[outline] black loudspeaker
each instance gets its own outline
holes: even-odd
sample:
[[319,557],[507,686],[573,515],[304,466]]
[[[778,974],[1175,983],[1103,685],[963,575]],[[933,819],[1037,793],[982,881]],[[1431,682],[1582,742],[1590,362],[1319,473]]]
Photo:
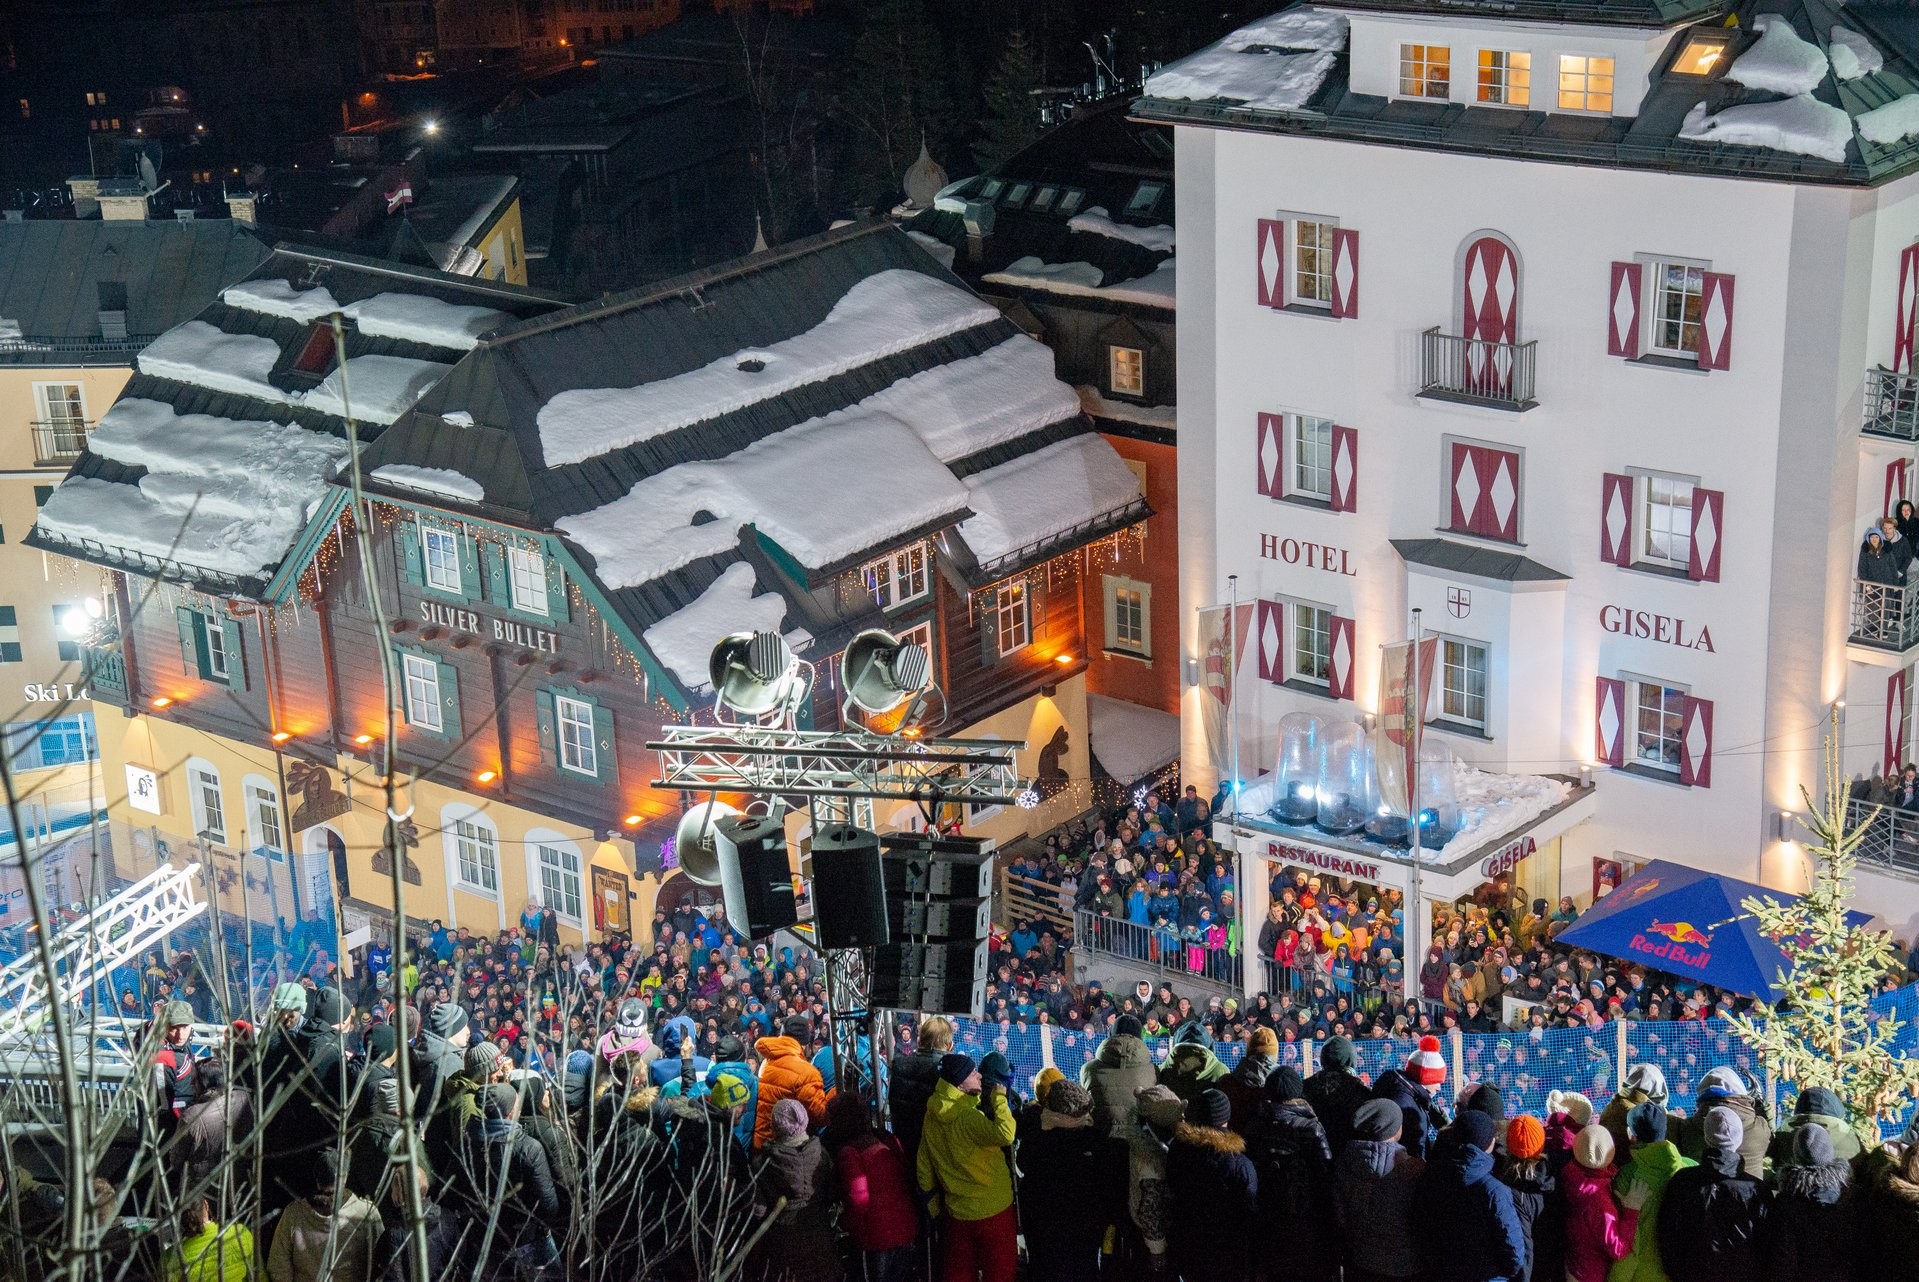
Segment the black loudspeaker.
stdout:
[[713,823],[714,845],[718,853],[725,908],[731,926],[749,938],[760,938],[797,923],[797,913],[783,820],[771,816],[729,815]]
[[888,893],[888,907],[893,936],[903,942],[910,940],[958,940],[970,942],[986,937],[990,930],[990,899],[933,898],[909,896],[902,898],[897,893]]
[[890,944],[891,936],[878,837],[874,833],[849,825],[833,825],[815,833],[811,849],[811,884],[818,946],[824,949],[855,948]]
[[983,1017],[988,963],[988,942],[984,939],[972,942],[908,943],[876,949],[872,977],[872,1002],[876,1006]]
[[968,898],[989,898],[993,892],[994,843],[988,838],[936,837],[913,834],[889,834],[882,840],[886,848],[885,871],[886,886],[890,896],[904,893]]

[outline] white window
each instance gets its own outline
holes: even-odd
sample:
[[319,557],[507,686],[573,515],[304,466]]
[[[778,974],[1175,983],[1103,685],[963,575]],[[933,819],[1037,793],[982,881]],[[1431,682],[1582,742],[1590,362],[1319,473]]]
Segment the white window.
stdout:
[[582,774],[597,777],[598,770],[594,728],[594,706],[578,699],[556,695],[554,701],[562,768]]
[[1481,731],[1486,728],[1487,650],[1485,644],[1460,638],[1441,637],[1439,647],[1439,680],[1438,719]]
[[264,783],[250,778],[244,782],[249,844],[251,848],[283,853],[285,847],[279,800],[274,790]]
[[1140,581],[1116,576],[1105,576],[1106,649],[1150,657],[1150,585]]
[[1109,349],[1109,388],[1116,394],[1139,396],[1144,395],[1143,362],[1142,349],[1112,345]]
[[1704,264],[1674,260],[1651,262],[1650,350],[1657,354],[1688,360],[1697,358],[1703,305]]
[[548,612],[548,602],[545,560],[539,551],[513,545],[508,550],[508,571],[513,609],[545,616]]
[[918,645],[927,652],[930,660],[933,656],[933,633],[931,621],[925,621],[897,634],[903,642],[910,642]]
[[1613,100],[1614,59],[1580,55],[1562,55],[1559,60],[1558,106],[1561,110],[1611,113]]
[[1286,605],[1292,615],[1291,642],[1289,649],[1289,678],[1311,684],[1330,687],[1330,640],[1332,613],[1331,608],[1300,602],[1290,602]]
[[571,842],[538,840],[529,842],[534,854],[541,902],[562,917],[576,923],[580,921],[582,908],[582,879],[580,854]]
[[1289,275],[1290,303],[1311,307],[1330,308],[1333,300],[1333,243],[1337,223],[1321,219],[1297,218],[1290,221],[1293,231],[1291,238],[1292,261]]
[[892,608],[924,597],[929,590],[927,544],[916,543],[900,551],[868,563],[862,567],[862,578],[878,605],[883,608]]
[[209,621],[203,628],[206,650],[206,678],[218,681],[229,680],[230,669],[229,656],[227,651],[225,629],[216,621]]
[[1638,478],[1641,500],[1641,541],[1634,560],[1686,570],[1690,565],[1692,550],[1691,526],[1694,484],[1690,480],[1662,474],[1649,474]]
[[423,526],[421,530],[421,543],[426,583],[433,588],[452,593],[463,593],[458,542],[458,536],[451,531]]
[[1010,655],[1030,644],[1031,638],[1030,609],[1025,582],[1004,584],[999,590],[996,608],[996,632],[998,653],[1002,656]]
[[1315,499],[1330,503],[1332,495],[1332,420],[1309,415],[1288,413],[1284,416],[1286,421],[1288,496]]
[[222,796],[220,776],[212,766],[204,763],[189,763],[188,780],[190,805],[197,834],[215,845],[224,845],[228,839]]
[[1530,95],[1530,53],[1525,51],[1490,50],[1482,49],[1479,53],[1477,100],[1483,104],[1516,107],[1527,107]]
[[459,882],[469,889],[488,895],[496,895],[498,891],[498,859],[497,836],[492,827],[475,817],[454,818],[449,825],[448,836],[454,846]]
[[415,655],[401,655],[403,669],[406,719],[409,724],[436,733],[444,729],[441,710],[441,697],[439,677],[439,665],[433,660]]
[[84,430],[86,415],[84,391],[81,385],[68,383],[37,383],[35,387],[40,419],[47,427],[56,431],[80,432]]
[[1400,49],[1399,91],[1402,96],[1447,99],[1450,92],[1450,47],[1441,45],[1401,44]]
[[1633,718],[1630,763],[1677,775],[1681,768],[1681,748],[1686,690],[1651,679],[1633,679],[1629,681]]

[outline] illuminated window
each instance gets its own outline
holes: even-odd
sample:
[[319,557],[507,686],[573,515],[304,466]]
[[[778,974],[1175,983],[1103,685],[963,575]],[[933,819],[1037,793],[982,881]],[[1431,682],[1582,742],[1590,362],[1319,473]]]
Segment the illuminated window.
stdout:
[[1142,657],[1150,657],[1150,609],[1151,587],[1144,582],[1116,576],[1105,576],[1106,636],[1106,650],[1124,652]]
[[1290,458],[1288,496],[1330,501],[1332,496],[1332,420],[1309,415],[1288,413],[1285,417],[1287,429],[1286,440]]
[[1293,261],[1290,279],[1292,290],[1289,301],[1299,305],[1330,308],[1333,296],[1333,243],[1336,224],[1329,221],[1301,218],[1292,220],[1294,231],[1292,239]]
[[1002,656],[1008,656],[1027,646],[1031,640],[1030,608],[1025,582],[1005,584],[999,589],[996,610],[996,633],[998,653]]
[[1450,47],[1437,45],[1401,44],[1400,49],[1400,94],[1405,96],[1444,99],[1450,96]]
[[1687,690],[1651,680],[1632,680],[1631,685],[1634,716],[1631,763],[1676,775],[1681,771],[1681,743]]
[[908,548],[868,563],[861,570],[862,579],[880,607],[889,609],[924,597],[928,591],[928,549],[924,543],[916,543]]
[[422,526],[421,533],[426,582],[429,587],[456,594],[463,592],[457,535],[450,531]]
[[1704,268],[1700,265],[1674,261],[1652,263],[1651,350],[1655,353],[1684,359],[1697,357],[1703,305],[1703,284]]
[[1576,111],[1611,112],[1613,100],[1614,63],[1612,58],[1571,55],[1562,55],[1560,59],[1558,105],[1561,110]]
[[1717,67],[1729,42],[1727,37],[1720,34],[1698,33],[1690,37],[1671,67],[1672,74],[1705,76],[1711,74]]
[[1138,348],[1115,346],[1109,348],[1109,389],[1116,394],[1138,396],[1143,395],[1143,352]]
[[1517,107],[1529,105],[1530,82],[1530,53],[1522,51],[1480,50],[1476,99],[1483,104]]
[[1287,603],[1292,615],[1289,678],[1314,685],[1330,687],[1330,637],[1332,613],[1331,608],[1305,603]]

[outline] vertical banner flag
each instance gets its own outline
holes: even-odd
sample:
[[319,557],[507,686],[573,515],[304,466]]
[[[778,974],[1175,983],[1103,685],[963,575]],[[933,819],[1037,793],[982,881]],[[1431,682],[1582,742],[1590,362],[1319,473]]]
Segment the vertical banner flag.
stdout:
[[1201,684],[1205,696],[1200,701],[1209,755],[1218,778],[1227,778],[1232,770],[1230,724],[1228,718],[1234,715],[1234,692],[1243,662],[1254,607],[1250,603],[1237,606],[1237,618],[1231,618],[1233,606],[1218,606],[1198,610]]
[[[1412,809],[1408,784],[1423,735],[1424,708],[1429,705],[1438,644],[1436,637],[1416,642],[1393,643],[1381,646],[1380,695],[1374,733],[1376,762],[1382,802],[1394,815],[1411,818]],[[1412,666],[1415,647],[1418,653],[1419,710],[1416,716],[1412,706]]]

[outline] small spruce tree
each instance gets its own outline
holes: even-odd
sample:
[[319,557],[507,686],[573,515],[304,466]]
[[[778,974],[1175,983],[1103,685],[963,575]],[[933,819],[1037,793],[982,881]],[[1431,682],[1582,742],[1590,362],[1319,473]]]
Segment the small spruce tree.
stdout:
[[980,139],[973,145],[973,157],[982,171],[991,170],[1039,138],[1041,129],[1034,91],[1041,87],[1040,66],[1033,47],[1023,32],[1016,29],[1009,37],[999,59],[983,88],[984,108]]
[[1826,738],[1825,793],[1821,806],[1805,794],[1814,841],[1809,847],[1814,869],[1807,894],[1785,905],[1770,896],[1746,898],[1742,906],[1757,919],[1762,932],[1780,946],[1788,964],[1778,977],[1782,1001],[1729,1019],[1778,1079],[1832,1090],[1844,1102],[1855,1125],[1876,1144],[1878,1121],[1895,1116],[1903,1099],[1919,1094],[1919,1058],[1894,1053],[1903,1021],[1871,1011],[1870,1000],[1880,980],[1897,960],[1888,933],[1850,924],[1848,918],[1857,853],[1879,811],[1848,827],[1848,782],[1841,770],[1836,738]]

